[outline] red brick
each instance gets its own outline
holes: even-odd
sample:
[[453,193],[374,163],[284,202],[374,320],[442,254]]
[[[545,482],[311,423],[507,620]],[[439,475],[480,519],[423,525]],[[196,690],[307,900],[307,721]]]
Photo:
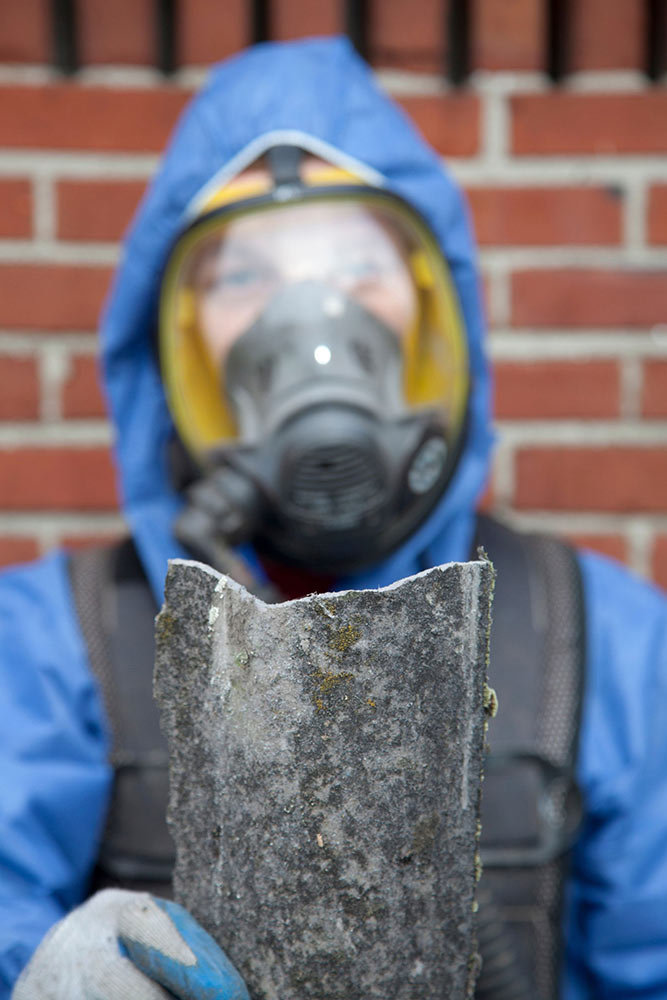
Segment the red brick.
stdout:
[[491,293],[492,285],[492,279],[490,274],[482,267],[481,274],[481,279],[478,283],[485,317],[489,326],[492,327],[497,325],[503,319],[494,315],[491,309],[492,299]]
[[445,64],[446,32],[447,25],[446,10],[447,3],[442,0],[420,0],[418,8],[405,0],[369,0],[369,56],[372,62],[378,66],[429,72],[443,72]]
[[490,70],[518,69],[523,70],[542,70],[544,62],[545,5],[542,0],[477,0],[473,5],[472,62],[475,67]]
[[571,56],[570,67],[573,71],[582,70],[598,70],[628,68],[641,68],[643,59],[645,24],[644,12],[647,5],[643,0],[614,0],[612,11],[608,0],[579,0],[570,7],[572,17],[571,36]]
[[539,95],[517,95],[511,98],[512,130],[512,149],[515,154],[559,154],[582,153],[610,154],[667,152],[667,91],[655,89],[631,94],[582,94],[551,92]]
[[622,203],[617,190],[602,187],[516,188],[474,188],[467,191],[473,214],[478,242],[483,245],[618,245],[622,237]]
[[35,360],[31,358],[6,357],[0,357],[0,420],[29,420],[34,419],[38,416],[39,408],[39,379]]
[[647,214],[647,221],[648,241],[654,244],[667,245],[667,184],[653,186],[650,190]]
[[42,63],[48,61],[50,45],[50,0],[2,0],[2,21],[0,35],[0,62],[29,62]]
[[101,151],[155,152],[162,150],[180,112],[190,95],[183,91],[164,86],[151,89],[119,89],[79,86],[72,83],[42,86],[0,86],[0,145],[13,148],[62,149]]
[[270,34],[273,39],[286,39],[313,36],[327,35],[342,32],[344,28],[343,5],[337,0],[320,0],[316,3],[305,3],[301,0],[272,0]]
[[495,495],[494,484],[492,480],[489,480],[482,495],[477,502],[477,510],[484,513],[491,514],[495,503]]
[[522,509],[567,510],[591,510],[625,512],[662,512],[667,510],[667,448],[622,446],[605,448],[572,448],[568,447],[526,448],[519,451],[516,458],[516,486],[515,507]]
[[121,533],[115,534],[64,535],[60,539],[60,545],[65,548],[73,550],[94,547],[105,547],[111,545],[121,538]]
[[616,417],[619,413],[619,372],[617,363],[604,361],[577,362],[561,361],[539,362],[500,362],[495,365],[496,387],[496,416],[501,419],[537,419],[572,418],[587,419]]
[[86,0],[77,5],[79,45],[81,62],[85,65],[100,63],[113,64],[155,65],[156,34],[155,17],[156,6],[153,0],[113,0],[113,4],[105,0]]
[[663,322],[667,314],[667,272],[628,270],[554,269],[515,272],[511,279],[512,322],[516,326],[553,327],[644,327]]
[[104,448],[26,448],[18,450],[2,449],[0,453],[0,508],[7,510],[113,510],[116,506],[114,473],[110,453]]
[[653,418],[667,418],[667,361],[661,360],[646,361],[644,368],[644,376],[642,398],[642,413],[644,417]]
[[0,237],[18,238],[23,237],[30,237],[32,233],[31,208],[31,190],[30,183],[24,179],[1,179],[0,184]]
[[627,544],[625,539],[622,535],[612,534],[600,534],[594,533],[584,534],[578,533],[569,535],[569,540],[578,547],[592,550],[627,564],[628,559]]
[[5,536],[0,536],[0,566],[8,566],[13,564],[27,562],[37,558],[39,554],[39,548],[35,539],[27,537]]
[[652,577],[656,583],[667,591],[667,535],[660,535],[655,539],[652,556]]
[[122,237],[134,213],[145,188],[145,183],[141,181],[62,181],[56,186],[57,206],[57,234],[59,238],[69,240],[117,241]]
[[106,409],[100,387],[98,373],[97,360],[93,357],[84,357],[72,358],[69,374],[64,383],[62,402],[64,416],[69,418],[106,417]]
[[440,153],[451,156],[471,156],[477,154],[479,147],[480,113],[478,99],[471,94],[455,94],[431,96],[402,96],[397,98],[398,102],[413,120],[428,142]]
[[99,311],[111,277],[111,270],[107,268],[68,265],[4,264],[0,265],[0,327],[53,331],[74,330],[90,331],[97,327]]
[[250,40],[250,20],[251,6],[248,0],[227,0],[223,3],[218,0],[189,0],[176,5],[177,60],[182,65],[209,65],[223,59],[247,45]]

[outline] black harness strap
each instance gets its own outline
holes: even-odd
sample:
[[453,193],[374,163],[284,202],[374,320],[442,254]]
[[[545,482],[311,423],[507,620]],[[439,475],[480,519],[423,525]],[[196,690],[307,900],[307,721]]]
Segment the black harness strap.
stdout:
[[[479,938],[483,964],[476,992],[477,1000],[556,1000],[561,962],[560,914],[568,850],[578,818],[574,779],[584,662],[583,601],[578,563],[571,548],[549,537],[521,535],[485,517],[479,521],[477,543],[487,551],[497,570],[491,641],[490,683],[498,692],[500,709],[489,730],[491,749],[484,786],[481,852],[484,871],[479,893]],[[154,600],[131,541],[115,547],[76,552],[71,559],[71,580],[83,634],[88,644],[91,665],[102,690],[113,734],[112,760],[116,774],[110,811],[93,888],[111,885],[148,889],[161,895],[169,894],[173,851],[165,820],[168,795],[166,752],[152,691]]]
[[554,1000],[558,997],[562,957],[561,911],[568,856],[581,813],[575,775],[585,658],[582,582],[576,554],[567,544],[547,536],[519,534],[488,518],[479,518],[477,541],[490,556],[497,572],[491,639],[489,682],[498,695],[499,711],[489,728],[490,755],[487,761],[483,794],[481,855],[484,867],[479,896],[479,937],[483,963],[476,993],[477,1000]]
[[136,889],[145,888],[161,895],[170,894],[175,849],[166,825],[168,793],[168,756],[152,691],[152,666],[154,658],[154,620],[157,608],[131,539],[116,546],[74,552],[70,560],[70,576],[82,632],[87,642],[92,670],[100,685],[112,734],[111,761],[114,768],[114,788],[92,888],[97,889],[111,885]]

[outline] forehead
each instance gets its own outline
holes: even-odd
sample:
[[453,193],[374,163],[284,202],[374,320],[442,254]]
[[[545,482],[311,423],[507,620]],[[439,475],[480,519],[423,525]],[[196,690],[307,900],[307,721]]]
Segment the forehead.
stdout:
[[375,259],[391,259],[409,254],[412,244],[402,225],[381,206],[368,204],[360,197],[317,197],[317,191],[321,184],[328,185],[327,175],[336,169],[328,162],[312,155],[304,155],[299,165],[300,175],[316,197],[301,201],[252,206],[252,200],[269,191],[273,185],[272,175],[264,160],[260,159],[242,171],[220,189],[216,200],[219,206],[232,208],[236,204],[249,201],[248,211],[242,210],[227,218],[221,217],[217,227],[209,230],[193,254],[195,266],[240,253],[244,255],[279,257],[285,262],[312,253],[320,259],[326,248],[328,257],[333,253],[364,252],[373,253]]
[[370,209],[359,203],[306,202],[287,206],[281,206],[234,219],[220,234],[219,238],[221,247],[233,247],[240,244],[268,249],[272,245],[287,243],[291,245],[301,240],[310,243],[330,240],[336,243],[353,239],[378,245],[393,242],[388,226]]

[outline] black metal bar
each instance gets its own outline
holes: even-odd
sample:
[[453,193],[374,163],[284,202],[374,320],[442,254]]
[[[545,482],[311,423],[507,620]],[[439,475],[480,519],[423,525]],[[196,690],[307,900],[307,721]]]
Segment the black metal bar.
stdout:
[[547,74],[555,82],[562,80],[569,70],[569,50],[571,43],[570,20],[571,6],[569,0],[548,0],[546,14],[546,48],[545,57]]
[[346,33],[361,56],[365,58],[369,57],[369,21],[370,13],[368,0],[345,0],[345,29]]
[[176,0],[155,0],[155,6],[154,10],[155,20],[156,62],[157,68],[166,75],[172,74],[176,68]]
[[645,72],[649,79],[656,81],[667,72],[667,0],[647,0],[646,7],[646,33]]
[[62,72],[68,75],[75,73],[79,66],[76,8],[75,0],[51,0],[52,51],[53,65]]
[[470,73],[470,7],[469,0],[449,0],[447,7],[446,24],[448,47],[446,74],[450,82],[457,87],[465,83]]
[[251,39],[252,43],[258,43],[270,40],[271,34],[270,0],[251,0]]

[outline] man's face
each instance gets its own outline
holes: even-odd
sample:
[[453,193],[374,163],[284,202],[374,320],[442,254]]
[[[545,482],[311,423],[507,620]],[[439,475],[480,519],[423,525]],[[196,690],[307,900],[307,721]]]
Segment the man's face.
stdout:
[[276,293],[290,284],[315,280],[357,301],[401,336],[409,329],[416,312],[416,295],[405,253],[398,237],[377,213],[356,203],[311,202],[285,206],[239,218],[229,223],[222,234],[209,238],[198,251],[191,276],[196,297],[199,328],[216,367],[222,362],[235,340],[254,323]]

